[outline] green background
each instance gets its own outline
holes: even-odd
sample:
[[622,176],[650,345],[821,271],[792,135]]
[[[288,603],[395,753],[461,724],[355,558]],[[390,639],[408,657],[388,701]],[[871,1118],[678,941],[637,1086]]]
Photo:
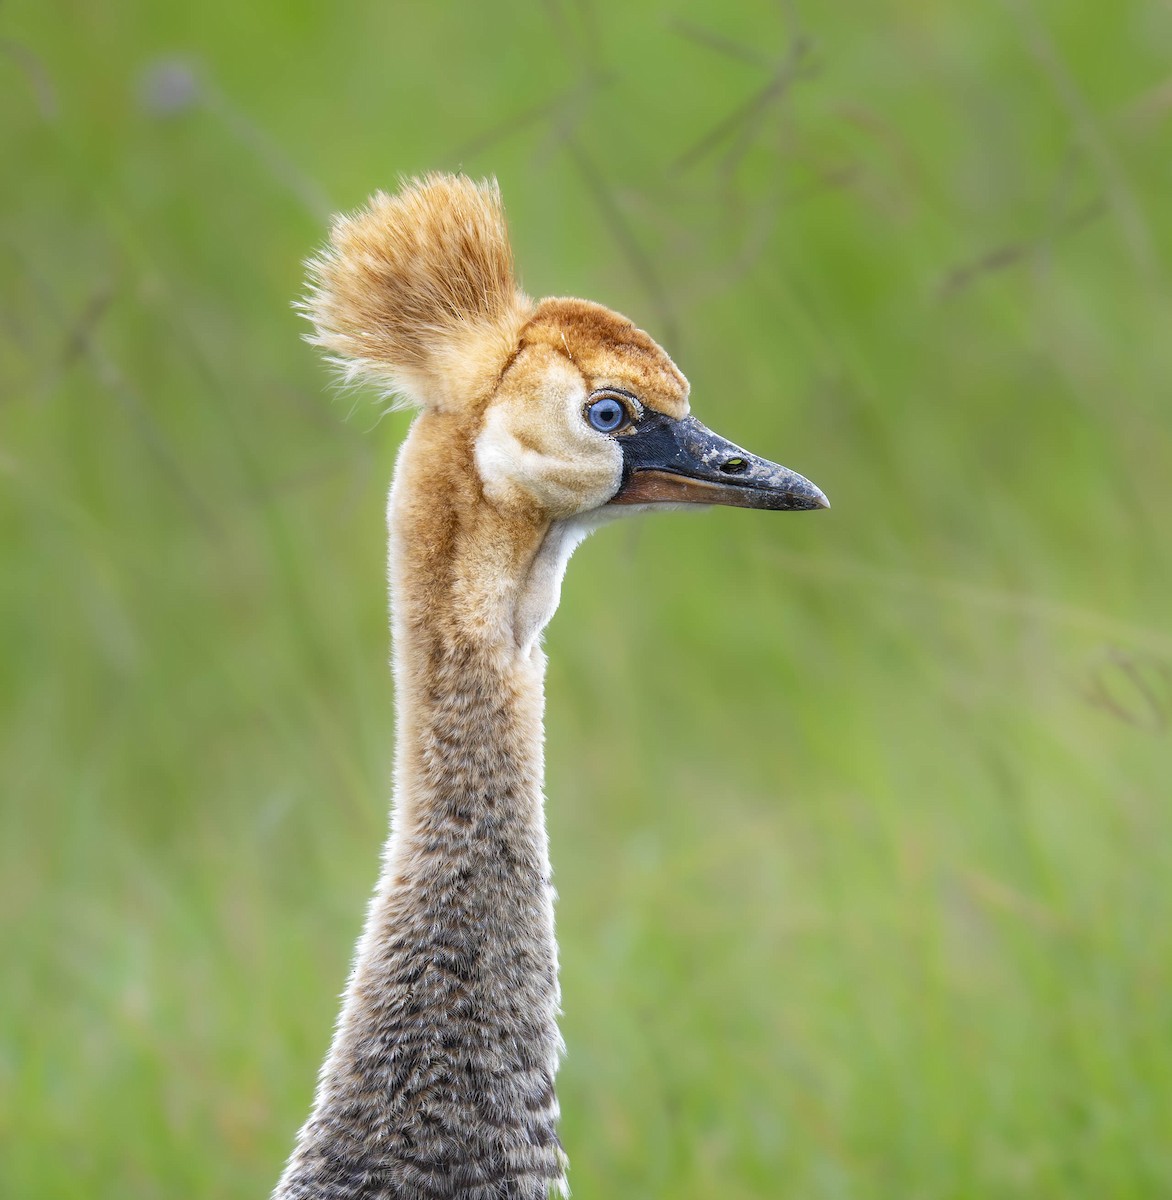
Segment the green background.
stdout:
[[385,834],[393,713],[385,619],[383,496],[408,414],[382,416],[372,394],[338,393],[290,305],[331,214],[415,171],[459,168],[500,177],[526,290],[589,296],[626,312],[667,345],[692,381],[694,412],[724,435],[811,476],[835,503],[829,514],[674,514],[608,528],[578,551],[549,634],[548,787],[564,986],[563,1134],[576,1198],[1158,1197],[1172,1195],[1172,669],[1169,380],[1172,376],[1172,8],[1156,1],[740,5],[694,0],[463,4],[14,0],[0,11],[0,1194],[16,1197],[264,1197],[306,1113]]

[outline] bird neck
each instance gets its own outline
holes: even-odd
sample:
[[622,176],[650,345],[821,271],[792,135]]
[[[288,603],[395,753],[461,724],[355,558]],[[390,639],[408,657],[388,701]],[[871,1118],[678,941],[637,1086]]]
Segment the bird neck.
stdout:
[[428,1197],[467,1200],[492,1195],[537,1200],[564,1183],[564,1156],[557,1138],[554,1078],[561,1047],[556,1021],[559,1004],[553,902],[543,804],[543,654],[528,632],[549,572],[541,566],[549,527],[520,513],[502,515],[475,493],[473,464],[453,463],[450,448],[430,472],[416,428],[402,452],[389,507],[394,668],[398,711],[394,799],[390,839],[314,1109],[276,1194],[283,1198]]

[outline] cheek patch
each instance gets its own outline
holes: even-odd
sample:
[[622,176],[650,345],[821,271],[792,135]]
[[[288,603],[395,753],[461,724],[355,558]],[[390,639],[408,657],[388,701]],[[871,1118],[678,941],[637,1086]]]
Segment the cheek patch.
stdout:
[[510,414],[505,405],[491,405],[486,413],[483,427],[475,442],[474,458],[487,495],[496,502],[508,502],[518,486],[541,472],[544,460],[534,441],[527,435],[523,442],[510,428]]
[[475,462],[488,498],[504,505],[524,498],[538,503],[554,520],[600,507],[612,497],[621,483],[622,455],[618,444],[590,428],[583,414],[587,397],[585,385],[577,370],[561,356],[551,356],[539,364],[528,362],[513,378],[507,380],[485,411],[484,421],[474,447]]

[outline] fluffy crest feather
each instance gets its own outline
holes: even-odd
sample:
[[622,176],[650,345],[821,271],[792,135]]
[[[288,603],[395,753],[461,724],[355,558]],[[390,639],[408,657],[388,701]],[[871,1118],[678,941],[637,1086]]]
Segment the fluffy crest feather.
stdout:
[[307,340],[324,349],[343,367],[347,382],[368,376],[417,405],[443,408],[463,404],[492,387],[518,342],[519,331],[532,312],[532,302],[517,289],[501,198],[496,180],[477,182],[460,175],[431,174],[409,181],[394,197],[378,192],[361,212],[335,220],[328,246],[308,263],[309,289],[300,307],[316,328]]

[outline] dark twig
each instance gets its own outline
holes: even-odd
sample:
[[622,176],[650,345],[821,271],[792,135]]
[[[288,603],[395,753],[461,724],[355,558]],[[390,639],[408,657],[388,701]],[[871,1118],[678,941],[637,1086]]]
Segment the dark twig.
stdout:
[[609,71],[592,76],[540,103],[530,106],[492,126],[457,149],[453,157],[458,162],[482,153],[517,133],[546,121],[556,128],[563,125],[575,126],[591,97],[599,88],[612,81],[613,76]]
[[645,289],[660,321],[663,336],[673,345],[678,344],[678,324],[668,292],[653,263],[642,247],[608,184],[575,138],[571,136],[565,141],[565,148],[568,153],[613,237],[626,256],[634,273]]
[[56,121],[59,110],[56,90],[48,71],[41,59],[24,45],[10,39],[2,39],[0,43],[0,52],[10,57],[25,74],[34,97],[41,117],[46,121]]
[[66,341],[59,359],[59,366],[63,371],[88,352],[93,335],[116,295],[116,289],[113,283],[109,281],[99,287],[79,315]]
[[529,107],[497,123],[458,148],[453,157],[458,163],[482,153],[513,135],[552,116],[557,104],[556,100],[549,100]]
[[[1131,727],[1153,733],[1166,733],[1172,721],[1172,665],[1153,656],[1140,656],[1128,651],[1113,649],[1109,656],[1110,661],[1096,670],[1084,696],[1090,705],[1108,713]],[[1124,698],[1110,685],[1109,674],[1114,669],[1123,681]],[[1129,687],[1132,693],[1130,697],[1125,696]]]
[[[809,71],[808,60],[813,44],[802,35],[794,38],[770,80],[674,159],[669,168],[672,172],[681,172],[690,168],[713,152],[723,143],[744,127],[748,127],[750,140],[754,136],[761,117],[784,96],[794,82]],[[738,147],[744,146],[745,138],[738,139]],[[743,156],[744,150],[739,148],[736,158]]]
[[771,58],[720,34],[681,18],[674,18],[670,23],[670,28],[680,36],[716,53],[721,54],[744,63],[771,71],[775,70],[775,64]]
[[[188,479],[180,462],[150,412],[119,368],[102,350],[94,336],[98,321],[114,299],[115,288],[109,282],[100,287],[79,318],[68,328],[60,361],[61,365],[87,359],[98,383],[121,404],[164,476],[184,499],[205,530],[216,531],[221,527],[218,519],[193,483]],[[57,297],[34,263],[19,252],[27,275],[45,306],[60,323],[64,324],[64,315]]]
[[1107,212],[1105,201],[1098,199],[1086,204],[1072,214],[1055,229],[1032,239],[1011,242],[995,248],[949,271],[937,289],[937,296],[942,299],[954,296],[987,275],[1021,264],[1035,257],[1045,249],[1056,235],[1067,235],[1077,231]]

